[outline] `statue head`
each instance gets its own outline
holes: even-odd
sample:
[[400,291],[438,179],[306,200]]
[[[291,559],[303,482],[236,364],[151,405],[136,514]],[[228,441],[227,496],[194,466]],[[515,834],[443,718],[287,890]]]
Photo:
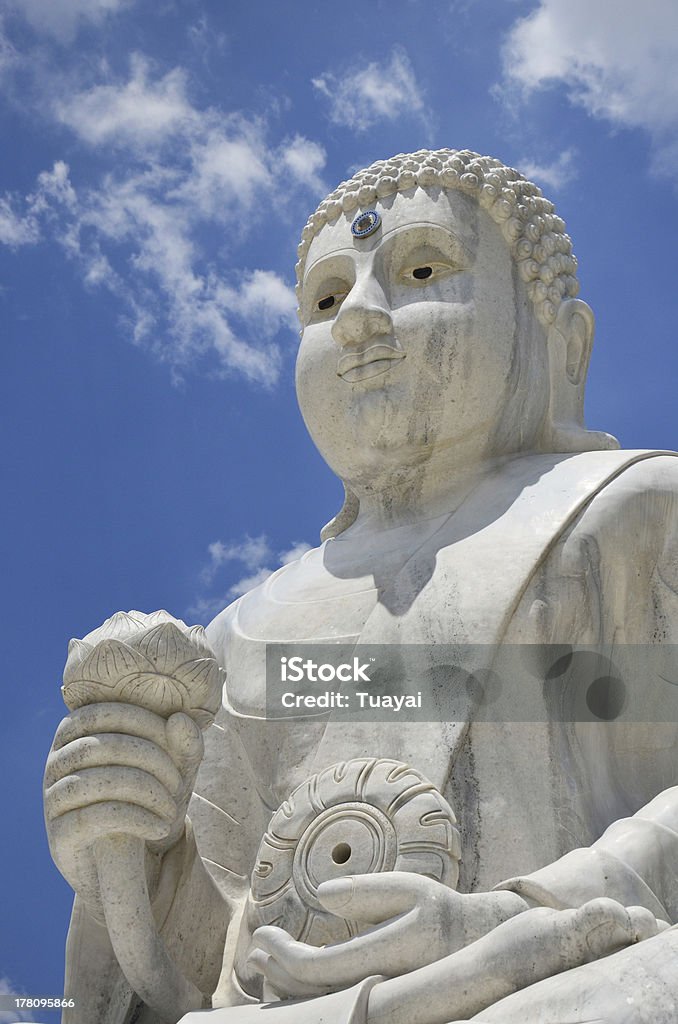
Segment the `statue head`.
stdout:
[[608,434],[587,431],[583,422],[584,387],[595,323],[590,308],[578,298],[577,264],[563,221],[538,187],[498,160],[466,151],[422,151],[377,162],[342,184],[321,203],[303,230],[297,267],[302,339],[297,368],[297,385],[302,412],[314,440],[331,467],[343,478],[347,494],[343,510],[324,532],[325,537],[341,532],[355,516],[361,486],[378,486],[380,474],[390,477],[446,456],[471,462],[524,452],[569,452],[617,446]]

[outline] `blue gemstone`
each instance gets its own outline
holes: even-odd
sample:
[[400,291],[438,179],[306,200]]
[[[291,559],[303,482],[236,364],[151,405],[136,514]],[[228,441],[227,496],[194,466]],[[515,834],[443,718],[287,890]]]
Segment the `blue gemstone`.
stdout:
[[381,217],[377,211],[371,210],[357,215],[351,226],[351,230],[354,237],[361,238],[371,235],[381,225]]

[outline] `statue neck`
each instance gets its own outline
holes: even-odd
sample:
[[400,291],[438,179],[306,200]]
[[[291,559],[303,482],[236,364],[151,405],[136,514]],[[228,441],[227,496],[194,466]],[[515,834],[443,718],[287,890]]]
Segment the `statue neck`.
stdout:
[[360,502],[358,515],[350,530],[355,533],[375,533],[432,519],[455,512],[480,482],[515,455],[494,456],[462,465],[445,465],[428,463],[424,466],[400,467],[387,477],[385,475],[368,482],[348,483]]

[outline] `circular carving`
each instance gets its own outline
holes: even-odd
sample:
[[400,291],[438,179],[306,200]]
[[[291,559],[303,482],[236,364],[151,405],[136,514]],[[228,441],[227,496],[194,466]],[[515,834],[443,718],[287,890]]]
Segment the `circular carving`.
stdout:
[[389,759],[361,758],[330,766],[298,787],[273,816],[260,847],[252,877],[247,919],[250,933],[256,928],[269,923],[285,928],[294,938],[317,945],[343,940],[358,932],[358,924],[329,913],[318,899],[318,888],[322,882],[349,875],[398,870],[424,874],[452,887],[457,884],[460,847],[454,814],[442,795],[421,773],[401,762]]
[[395,831],[387,816],[378,809],[368,804],[355,802],[328,808],[306,829],[296,848],[293,864],[293,879],[297,891],[307,905],[317,911],[325,912],[317,896],[317,889],[322,882],[349,874],[359,874],[393,870],[396,858],[396,840]]

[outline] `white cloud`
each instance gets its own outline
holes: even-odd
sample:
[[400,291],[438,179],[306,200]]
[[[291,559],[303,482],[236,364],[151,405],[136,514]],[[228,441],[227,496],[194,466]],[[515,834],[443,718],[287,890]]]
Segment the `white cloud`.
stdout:
[[247,534],[242,540],[228,544],[218,540],[208,545],[209,562],[200,574],[203,582],[210,583],[218,569],[231,562],[239,562],[250,570],[258,569],[273,556],[267,536],[263,535],[252,538]]
[[281,354],[275,338],[279,330],[293,331],[296,300],[293,287],[272,271],[259,269],[237,273],[237,286],[227,285],[192,237],[203,217],[192,205],[160,195],[161,186],[176,182],[176,174],[162,171],[105,179],[101,186],[76,194],[67,177],[67,166],[59,162],[52,171],[41,174],[35,191],[20,204],[16,197],[0,198],[0,242],[12,247],[53,238],[81,267],[86,285],[106,288],[123,301],[134,341],[147,346],[160,360],[170,363],[177,374],[206,360],[220,371],[240,373],[253,382],[272,387],[280,370]]
[[128,82],[99,85],[77,94],[56,106],[59,119],[90,145],[109,143],[143,149],[164,141],[182,128],[188,127],[195,113],[186,96],[186,73],[177,67],[154,82],[149,80],[150,67],[148,61],[136,53],[131,59],[131,74]]
[[172,365],[175,376],[200,364],[219,373],[238,373],[255,382],[272,387],[280,371],[281,355],[278,334],[294,332],[296,301],[292,286],[272,270],[223,267],[223,261],[208,246],[206,227],[218,225],[229,230],[231,249],[267,216],[283,216],[305,191],[317,191],[326,154],[320,145],[301,136],[271,146],[263,121],[192,104],[188,94],[186,73],[180,68],[160,75],[142,55],[134,56],[126,79],[96,85],[56,104],[56,117],[113,169],[92,186],[74,189],[63,161],[39,176],[35,191],[21,202],[16,195],[0,199],[0,242],[15,247],[47,238],[55,240],[80,264],[86,285],[107,288],[122,301],[132,338]]
[[330,115],[333,122],[362,132],[381,120],[393,121],[407,114],[422,114],[424,110],[423,91],[417,80],[408,56],[402,48],[394,47],[389,61],[373,62],[362,68],[353,68],[339,76],[327,72],[312,81],[313,87],[330,101]]
[[55,161],[51,171],[42,172],[38,175],[36,191],[27,198],[33,214],[40,214],[54,209],[57,204],[73,211],[77,202],[76,194],[69,179],[69,166],[63,161]]
[[516,22],[509,34],[504,51],[504,67],[507,78],[527,94],[550,85],[561,84],[567,88],[572,102],[581,106],[595,117],[605,119],[618,126],[648,130],[655,144],[657,167],[666,171],[678,152],[678,77],[675,70],[678,63],[678,6],[674,0],[646,0],[642,5],[633,0],[618,0],[614,3],[592,3],[587,0],[541,0],[535,11]]
[[[262,567],[261,569],[236,581],[227,591],[227,599],[231,601],[257,587],[268,579],[274,570],[268,567]],[[225,601],[222,607],[226,605]]]
[[60,42],[65,43],[72,41],[80,27],[85,24],[99,25],[109,16],[118,12],[132,4],[135,0],[5,0],[5,7],[21,13],[35,31],[50,35]]
[[36,219],[28,214],[24,214],[16,210],[16,199],[10,196],[0,197],[0,243],[12,248],[37,242],[40,236],[40,228]]
[[[0,1024],[18,1024],[18,1022],[25,1022],[29,1024],[34,1021],[33,1013],[16,1010],[8,1011],[0,1010]],[[0,995],[9,995],[21,997],[25,994],[16,987],[9,977],[5,976],[0,976]]]
[[293,542],[290,547],[275,554],[268,537],[264,534],[254,538],[247,535],[241,540],[228,543],[218,540],[208,545],[209,560],[200,573],[200,579],[203,586],[208,588],[214,584],[215,579],[225,567],[239,565],[248,571],[216,596],[200,596],[187,611],[188,616],[205,622],[238,597],[260,585],[278,568],[302,557],[312,547],[304,541]]
[[288,549],[279,553],[279,560],[281,565],[285,565],[291,562],[299,560],[305,553],[311,549],[311,545],[305,542],[296,542]]
[[241,211],[250,210],[261,195],[273,192],[275,187],[272,153],[268,150],[262,125],[250,122],[239,116],[214,118],[206,114],[188,144],[191,164],[190,173],[176,190],[175,197],[189,202],[197,208],[204,217],[227,219]]
[[290,143],[284,147],[281,154],[282,162],[297,180],[308,185],[313,189],[319,192],[324,192],[328,190],[319,175],[326,162],[326,156],[324,148],[319,144],[297,134]]
[[549,163],[541,162],[525,157],[516,162],[523,174],[529,179],[540,185],[558,191],[575,179],[577,175],[575,164],[576,152],[572,149],[567,149],[560,154],[557,159]]
[[284,325],[293,331],[296,326],[296,315],[297,301],[293,289],[286,285],[278,275],[270,271],[256,270],[244,278],[237,289],[220,284],[216,287],[215,297],[224,307],[248,322],[265,337],[271,337]]
[[43,172],[38,176],[36,189],[22,201],[18,196],[9,194],[0,198],[0,243],[12,248],[37,243],[41,238],[44,221],[53,219],[59,206],[71,209],[75,202],[75,194],[68,179],[68,165],[58,160],[51,171]]

